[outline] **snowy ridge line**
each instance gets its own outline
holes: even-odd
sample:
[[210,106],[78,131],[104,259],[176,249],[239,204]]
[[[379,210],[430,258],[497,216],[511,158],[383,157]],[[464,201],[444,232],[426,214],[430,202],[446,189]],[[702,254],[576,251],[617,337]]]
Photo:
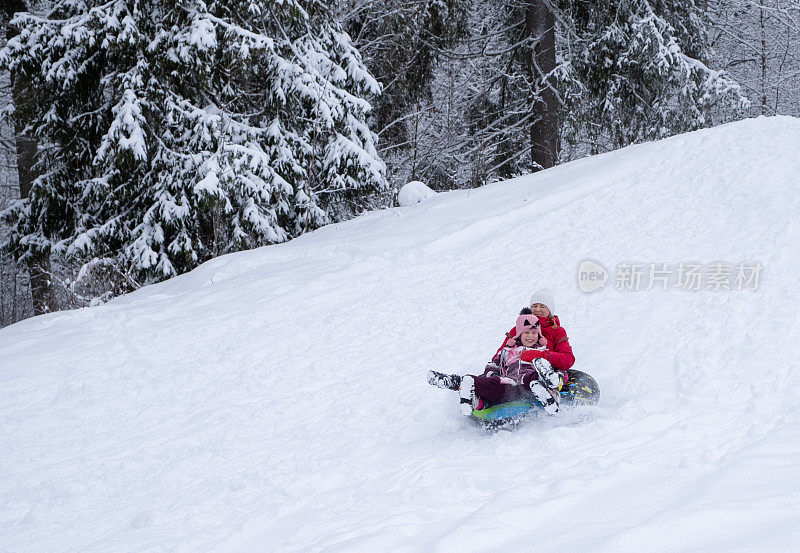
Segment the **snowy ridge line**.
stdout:
[[[479,233],[484,236],[512,227],[520,220],[525,219],[530,211],[546,215],[585,194],[593,194],[605,186],[641,182],[654,178],[655,169],[647,157],[633,158],[622,153],[651,148],[653,144],[639,144],[620,151],[611,152],[565,164],[536,175],[493,184],[480,189],[440,193],[423,205],[366,213],[350,221],[327,226],[293,240],[290,248],[287,243],[270,246],[258,255],[242,252],[207,262],[193,272],[201,274],[210,267],[223,265],[230,269],[224,277],[219,270],[208,276],[207,284],[218,283],[239,273],[231,270],[246,259],[244,265],[253,267],[245,270],[263,270],[273,262],[292,262],[300,258],[326,255],[334,259],[344,255],[362,256],[371,255],[378,259],[386,258],[389,251],[368,251],[369,233],[363,236],[360,230],[374,228],[376,218],[380,223],[380,228],[394,224],[409,227],[419,216],[431,211],[440,211],[440,206],[452,204],[458,197],[469,206],[471,202],[487,202],[497,214],[496,225]],[[389,245],[394,255],[401,254],[397,249],[398,244],[412,255],[439,255],[447,251],[447,244],[459,238],[449,234],[459,231],[444,227],[440,236],[430,241],[418,238],[411,241],[398,241]],[[519,189],[520,201],[525,204],[517,210],[508,211],[509,206],[491,200],[496,186]],[[680,137],[671,137],[655,143],[663,146],[680,144],[688,138],[702,148],[713,129],[706,129]],[[530,178],[534,182],[541,177],[558,180],[554,191],[541,195],[534,186],[523,184]],[[341,238],[330,247],[322,249],[306,242],[320,236],[329,237],[330,233],[340,234]],[[458,229],[468,235],[479,230],[488,218],[471,218]],[[570,186],[571,180],[587,173],[597,176],[582,187]],[[172,286],[168,281],[155,286],[164,288]],[[449,211],[456,221],[461,213]],[[513,221],[506,225],[501,224],[506,217]],[[569,193],[565,196],[558,197],[564,189]],[[783,118],[793,122],[793,118]],[[515,220],[512,214],[520,218]]]

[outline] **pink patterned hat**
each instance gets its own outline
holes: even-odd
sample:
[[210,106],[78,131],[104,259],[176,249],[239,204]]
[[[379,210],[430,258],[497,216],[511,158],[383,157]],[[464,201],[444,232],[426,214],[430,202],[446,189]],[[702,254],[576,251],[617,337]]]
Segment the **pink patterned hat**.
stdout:
[[547,342],[542,333],[540,322],[537,316],[532,314],[520,314],[516,321],[515,334],[509,338],[507,345],[512,346],[516,344],[516,340],[522,333],[532,329],[537,331],[539,335],[538,346],[546,346]]

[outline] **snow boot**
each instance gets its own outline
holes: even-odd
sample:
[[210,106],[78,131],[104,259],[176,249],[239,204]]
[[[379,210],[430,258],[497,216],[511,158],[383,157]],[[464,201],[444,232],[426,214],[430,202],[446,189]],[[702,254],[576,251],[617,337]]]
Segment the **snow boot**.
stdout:
[[553,415],[557,413],[559,409],[560,399],[560,389],[562,385],[561,376],[546,359],[540,358],[535,358],[533,364],[539,377],[531,381],[529,387],[535,398],[540,402],[547,413]]
[[535,358],[533,361],[533,366],[536,370],[539,376],[539,379],[549,388],[559,390],[562,385],[561,377],[558,371],[553,368],[549,361],[543,358]]
[[543,407],[546,412],[551,415],[555,415],[559,411],[560,395],[557,389],[552,389],[540,380],[532,380],[529,385],[529,388],[536,399]]
[[459,390],[462,378],[460,375],[452,374],[449,375],[430,370],[428,373],[427,378],[428,383],[439,388],[457,391]]
[[483,403],[481,399],[475,395],[475,386],[474,377],[467,375],[460,378],[460,384],[459,392],[460,398],[460,412],[466,416],[472,415],[474,408],[479,410],[483,407]]

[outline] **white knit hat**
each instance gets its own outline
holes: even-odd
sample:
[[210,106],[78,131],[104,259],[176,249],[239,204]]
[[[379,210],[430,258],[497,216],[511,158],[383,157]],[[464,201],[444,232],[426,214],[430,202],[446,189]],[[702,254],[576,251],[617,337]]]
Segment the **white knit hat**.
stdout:
[[547,289],[541,289],[533,294],[528,305],[532,305],[538,303],[545,305],[549,310],[552,316],[555,312],[555,308],[554,299],[552,293]]

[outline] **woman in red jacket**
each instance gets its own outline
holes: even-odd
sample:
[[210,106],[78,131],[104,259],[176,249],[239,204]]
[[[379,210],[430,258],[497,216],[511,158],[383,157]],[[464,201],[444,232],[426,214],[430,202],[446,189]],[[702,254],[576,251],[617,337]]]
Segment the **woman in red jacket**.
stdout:
[[[557,316],[553,315],[554,307],[554,301],[552,293],[546,289],[542,289],[532,295],[530,303],[530,311],[537,316],[541,324],[541,332],[547,340],[547,349],[543,351],[531,351],[523,354],[522,360],[528,362],[539,357],[546,359],[553,367],[559,371],[562,378],[562,384],[568,381],[567,370],[574,365],[575,359],[565,329],[560,326],[560,322]],[[506,334],[506,339],[512,338],[516,330],[516,326]],[[498,350],[496,356],[506,344],[505,340]]]

